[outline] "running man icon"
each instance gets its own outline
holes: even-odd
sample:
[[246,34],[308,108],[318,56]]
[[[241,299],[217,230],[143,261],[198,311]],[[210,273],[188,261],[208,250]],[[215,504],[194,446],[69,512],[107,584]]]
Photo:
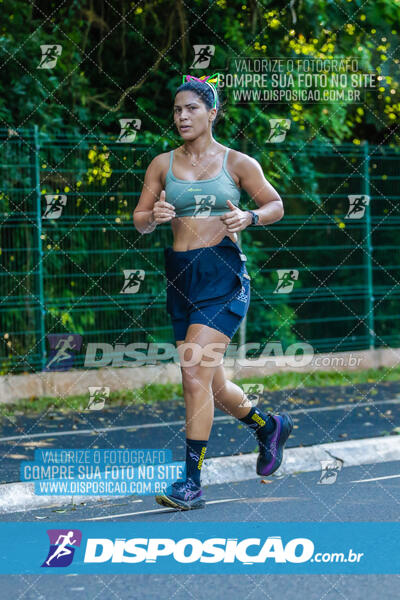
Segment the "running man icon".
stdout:
[[347,219],[358,219],[363,217],[365,213],[366,207],[369,206],[370,197],[366,195],[348,195],[349,203],[349,207],[348,212],[345,217]]
[[46,367],[48,368],[55,362],[66,360],[71,358],[71,356],[68,352],[68,350],[72,350],[76,347],[73,342],[73,337],[74,336],[70,335],[66,338],[61,338],[56,345],[55,348],[57,352],[49,362]]
[[56,65],[58,58],[61,54],[62,50],[62,46],[58,44],[53,44],[49,45],[45,44],[40,46],[42,54],[40,62],[37,68],[42,69],[51,69]]
[[75,359],[75,354],[80,350],[82,343],[82,336],[78,334],[48,334],[47,336],[50,347],[50,352],[49,359],[44,370],[46,371],[53,370],[67,370],[72,367]]
[[80,546],[82,535],[81,530],[47,530],[50,541],[50,548],[47,557],[41,567],[65,567],[71,564],[74,556],[75,548]]
[[[275,288],[274,293],[290,293],[292,290],[295,282],[298,278],[298,270],[277,270],[279,279],[276,289]],[[286,292],[284,290],[288,288]]]
[[[74,535],[73,531],[69,531],[67,535],[60,535],[56,542],[57,548],[50,558],[46,562],[47,565],[50,566],[50,563],[54,558],[72,554],[72,549],[65,547],[69,544],[73,545],[77,540],[71,539]],[[63,541],[60,543],[61,538]]]

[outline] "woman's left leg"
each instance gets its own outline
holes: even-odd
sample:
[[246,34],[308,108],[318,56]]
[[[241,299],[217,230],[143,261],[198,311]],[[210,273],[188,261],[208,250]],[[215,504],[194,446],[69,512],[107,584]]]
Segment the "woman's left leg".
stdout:
[[284,446],[293,428],[292,418],[286,412],[276,416],[263,411],[258,407],[252,405],[241,388],[226,378],[223,366],[222,365],[215,370],[212,384],[215,406],[230,415],[235,417],[252,429],[259,443],[259,454],[256,469],[258,475],[267,476],[275,472],[281,466]]

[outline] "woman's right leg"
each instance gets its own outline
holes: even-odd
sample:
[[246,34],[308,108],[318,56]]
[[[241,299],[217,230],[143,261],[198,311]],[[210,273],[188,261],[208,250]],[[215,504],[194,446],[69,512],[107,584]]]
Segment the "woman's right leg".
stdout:
[[159,504],[186,510],[194,508],[203,508],[205,503],[201,486],[201,469],[203,464],[214,415],[214,402],[212,384],[214,374],[229,342],[229,337],[217,330],[201,323],[191,323],[188,328],[185,339],[186,349],[182,348],[183,341],[176,341],[181,364],[182,384],[186,410],[186,480],[175,482],[172,486],[171,492],[156,496],[156,500]]

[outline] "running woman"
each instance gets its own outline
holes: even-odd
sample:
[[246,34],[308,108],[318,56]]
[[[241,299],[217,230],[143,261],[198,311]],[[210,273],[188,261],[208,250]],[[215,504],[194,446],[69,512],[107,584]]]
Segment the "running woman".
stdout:
[[[164,249],[167,284],[167,311],[170,315],[180,360],[186,415],[186,481],[172,483],[171,493],[155,496],[159,504],[182,510],[203,508],[205,504],[200,477],[214,415],[214,406],[237,418],[252,429],[258,441],[257,475],[267,476],[275,472],[281,464],[283,448],[294,424],[288,414],[271,415],[245,402],[242,389],[226,378],[222,362],[223,354],[246,314],[250,300],[250,279],[245,264],[246,258],[237,242],[237,233],[253,225],[269,225],[280,220],[284,213],[282,201],[276,190],[265,178],[259,163],[250,156],[224,146],[214,138],[212,129],[219,109],[218,90],[207,80],[186,76],[186,80],[175,92],[174,121],[183,143],[175,150],[157,155],[148,166],[141,195],[133,216],[135,228],[142,234],[151,234],[159,225],[171,222],[174,246]],[[204,351],[194,366],[189,356],[182,356],[179,346],[190,343]],[[239,209],[240,190],[244,189],[259,207],[253,211]],[[218,360],[210,359],[208,347],[216,348]]]

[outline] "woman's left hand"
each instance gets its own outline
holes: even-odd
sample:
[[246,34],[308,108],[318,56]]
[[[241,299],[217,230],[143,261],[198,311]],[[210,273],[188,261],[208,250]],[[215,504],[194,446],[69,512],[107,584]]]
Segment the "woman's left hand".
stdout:
[[230,212],[223,214],[220,218],[225,224],[227,228],[228,232],[236,232],[241,231],[248,227],[252,223],[251,214],[247,211],[243,211],[237,207],[229,200],[227,200],[227,204]]

